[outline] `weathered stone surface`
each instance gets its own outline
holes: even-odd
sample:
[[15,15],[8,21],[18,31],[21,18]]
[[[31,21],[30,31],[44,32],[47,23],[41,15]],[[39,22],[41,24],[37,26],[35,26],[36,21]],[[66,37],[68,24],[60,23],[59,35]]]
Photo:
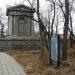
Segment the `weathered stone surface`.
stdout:
[[38,39],[31,39],[19,38],[3,38],[5,39],[1,38],[3,39],[0,38],[0,49],[2,49],[15,48],[17,46],[24,45],[22,46],[26,45],[31,46],[40,47],[40,40]]
[[8,35],[11,36],[15,36],[20,37],[21,36],[28,37],[32,37],[33,36],[34,28],[33,24],[34,24],[32,19],[33,17],[34,11],[35,10],[30,8],[30,7],[23,5],[17,5],[19,6],[15,6],[7,8],[8,24]]

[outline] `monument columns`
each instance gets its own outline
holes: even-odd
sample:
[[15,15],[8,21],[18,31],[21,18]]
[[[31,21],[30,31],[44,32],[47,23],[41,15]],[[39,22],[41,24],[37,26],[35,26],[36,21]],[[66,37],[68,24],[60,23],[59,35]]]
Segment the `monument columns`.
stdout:
[[8,25],[8,35],[11,36],[12,36],[12,16],[7,17],[9,18]]
[[10,36],[15,37],[13,36],[20,37],[25,37],[27,38],[30,37],[28,38],[33,37],[33,33],[34,29],[33,24],[33,20],[30,18],[33,18],[34,10],[31,9],[31,8],[24,5],[17,5],[19,6],[14,6],[7,9],[7,16],[9,17],[8,22],[8,31]]

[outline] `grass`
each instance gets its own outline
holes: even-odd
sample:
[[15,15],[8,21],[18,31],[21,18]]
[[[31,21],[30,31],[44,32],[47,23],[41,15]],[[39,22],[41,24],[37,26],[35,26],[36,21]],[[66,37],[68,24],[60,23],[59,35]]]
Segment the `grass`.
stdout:
[[9,54],[17,60],[24,68],[25,72],[29,75],[75,75],[75,50],[73,49],[68,49],[68,60],[67,58],[66,62],[61,62],[61,64],[59,68],[55,68],[55,66],[52,66],[48,64],[42,64],[42,61],[40,59],[40,52],[31,52],[23,51],[20,49],[15,49],[17,50],[12,50],[11,52],[11,50],[7,52]]

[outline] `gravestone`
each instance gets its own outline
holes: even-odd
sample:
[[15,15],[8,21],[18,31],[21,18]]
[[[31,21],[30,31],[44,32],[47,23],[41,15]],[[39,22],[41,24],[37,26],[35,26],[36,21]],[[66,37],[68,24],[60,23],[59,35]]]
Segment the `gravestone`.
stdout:
[[48,39],[49,43],[50,53],[50,64],[52,64],[53,63],[58,65],[59,67],[60,63],[60,39],[59,35],[57,36],[53,36]]

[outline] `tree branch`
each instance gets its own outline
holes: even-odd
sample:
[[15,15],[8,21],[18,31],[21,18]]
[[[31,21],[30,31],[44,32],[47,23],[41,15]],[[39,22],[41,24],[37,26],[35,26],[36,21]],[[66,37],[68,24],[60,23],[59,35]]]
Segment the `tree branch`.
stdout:
[[33,8],[33,6],[30,1],[31,0],[27,0],[32,8]]
[[51,37],[53,34],[53,26],[55,18],[55,2],[53,0],[52,2],[54,6],[54,15],[52,21],[51,32]]
[[58,6],[61,8],[61,9],[63,13],[63,14],[65,18],[65,14],[63,9],[63,5],[61,1],[62,0],[59,0],[59,1],[61,5]]

